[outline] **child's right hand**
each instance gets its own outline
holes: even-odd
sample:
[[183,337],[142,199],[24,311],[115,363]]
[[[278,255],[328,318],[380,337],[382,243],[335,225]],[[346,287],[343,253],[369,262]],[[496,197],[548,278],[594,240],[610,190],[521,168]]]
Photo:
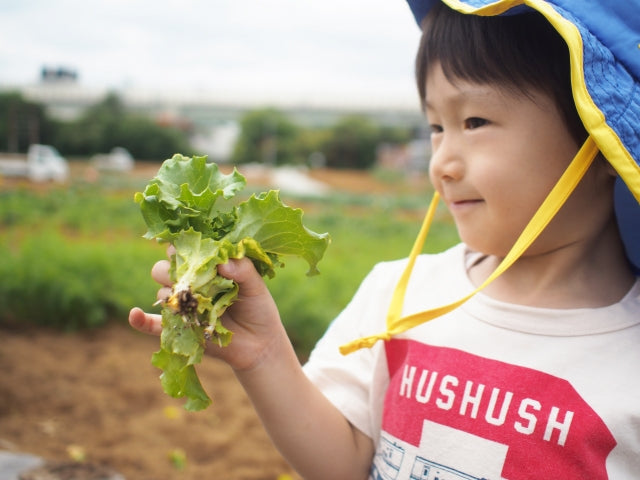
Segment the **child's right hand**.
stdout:
[[[248,257],[240,260],[231,260],[226,264],[218,266],[218,273],[237,282],[239,286],[238,298],[234,303],[222,316],[222,321],[225,327],[234,333],[231,342],[227,347],[220,347],[214,343],[208,343],[206,350],[206,354],[223,359],[236,371],[246,370],[253,368],[270,355],[275,354],[279,347],[290,348],[288,338],[282,325],[276,305],[262,278],[255,269]],[[130,311],[129,322],[132,327],[142,332],[159,335],[163,329],[160,315],[146,313],[136,306]],[[169,260],[161,260],[154,265],[151,272],[152,278],[161,285],[157,295],[159,300],[167,299],[171,292],[171,283],[169,275]],[[169,248],[168,255],[173,253]]]

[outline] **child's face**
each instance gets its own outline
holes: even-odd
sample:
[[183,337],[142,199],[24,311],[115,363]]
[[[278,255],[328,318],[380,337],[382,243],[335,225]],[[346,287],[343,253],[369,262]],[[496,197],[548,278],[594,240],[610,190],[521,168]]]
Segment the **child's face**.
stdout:
[[[431,128],[432,154],[430,166],[430,178],[452,213],[462,241],[477,251],[502,257],[508,252],[519,235],[577,152],[579,147],[568,131],[562,116],[549,96],[532,92],[529,96],[490,85],[469,83],[461,80],[454,85],[447,80],[439,65],[433,65],[427,77],[426,113]],[[557,248],[560,241],[570,241],[572,235],[582,234],[589,214],[593,182],[583,181],[569,201],[535,244],[546,249]]]

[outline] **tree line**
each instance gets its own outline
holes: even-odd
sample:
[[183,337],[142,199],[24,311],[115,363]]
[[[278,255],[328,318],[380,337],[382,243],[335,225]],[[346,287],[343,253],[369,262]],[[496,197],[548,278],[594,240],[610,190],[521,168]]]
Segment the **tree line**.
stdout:
[[304,128],[297,125],[282,112],[275,109],[267,108],[247,112],[240,121],[241,132],[232,156],[232,161],[236,164],[256,162],[274,165],[293,164],[313,165],[317,163],[330,168],[368,169],[375,163],[377,147],[383,143],[400,144],[408,142],[414,133],[408,128],[380,126],[371,119],[363,115],[351,114],[338,119],[335,124],[328,127]]
[[[0,93],[0,152],[25,152],[31,143],[42,143],[54,145],[65,156],[85,157],[110,151],[115,146],[125,147],[136,159],[162,160],[178,152],[187,155],[197,154],[190,144],[191,130],[187,127],[161,123],[148,116],[130,111],[116,94],[109,94],[101,101],[91,106],[76,119],[67,121],[51,118],[43,105],[26,100],[17,92]],[[343,168],[366,169],[375,164],[377,147],[382,143],[401,144],[410,140],[413,134],[410,128],[381,126],[365,115],[346,115],[327,127],[303,127],[295,123],[282,111],[271,107],[246,112],[239,120],[240,132],[230,160],[233,164],[258,163],[273,165],[291,164]]]
[[96,153],[106,153],[116,146],[127,148],[134,157],[140,159],[165,159],[168,152],[190,152],[188,133],[172,126],[160,125],[151,118],[128,111],[119,97],[114,94],[109,94],[101,101],[89,107],[76,119],[66,121],[52,118],[47,114],[44,105],[26,100],[17,92],[0,93],[0,151],[11,152],[25,152],[31,143],[41,143],[54,145],[64,156],[90,156]]

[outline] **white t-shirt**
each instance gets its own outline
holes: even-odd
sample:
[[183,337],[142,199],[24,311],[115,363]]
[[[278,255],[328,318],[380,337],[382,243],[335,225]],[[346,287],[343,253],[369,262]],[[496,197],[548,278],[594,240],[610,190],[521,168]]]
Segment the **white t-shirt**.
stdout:
[[[384,331],[388,305],[398,279],[407,260],[379,264],[369,274],[348,306],[334,321],[312,353],[304,371],[355,427],[372,438],[377,448],[370,479],[472,480],[523,479],[640,479],[640,282],[617,304],[597,309],[558,309],[536,308],[504,303],[480,293],[454,311],[372,347],[342,356],[337,347],[354,339]],[[467,248],[462,244],[438,255],[421,255],[416,262],[406,294],[404,316],[450,303],[475,290],[466,273]]]

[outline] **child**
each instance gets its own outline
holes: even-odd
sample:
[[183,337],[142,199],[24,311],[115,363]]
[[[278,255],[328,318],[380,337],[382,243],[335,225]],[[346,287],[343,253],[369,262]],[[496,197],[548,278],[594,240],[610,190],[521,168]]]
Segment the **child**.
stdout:
[[[208,346],[208,353],[231,364],[274,442],[293,467],[307,479],[585,479],[632,479],[640,472],[640,285],[635,276],[638,244],[629,243],[628,226],[638,218],[638,204],[623,187],[626,212],[617,221],[614,212],[614,182],[618,173],[640,198],[639,142],[637,133],[621,124],[622,111],[612,120],[599,112],[624,98],[629,117],[640,113],[640,82],[611,57],[611,69],[619,76],[594,91],[590,72],[607,69],[598,56],[611,56],[573,15],[547,1],[530,1],[535,8],[516,7],[503,14],[514,1],[497,1],[482,10],[478,6],[492,1],[409,1],[424,30],[417,61],[418,88],[432,132],[431,180],[453,215],[462,243],[438,255],[417,255],[422,237],[408,260],[378,264],[318,344],[304,369],[299,365],[267,289],[247,258],[221,266],[219,272],[240,284],[240,298],[225,314],[225,325],[235,333],[230,347]],[[139,330],[159,334],[159,318],[133,308],[129,323]],[[604,25],[598,5],[574,1],[579,14],[596,15],[593,28]],[[155,265],[152,276],[168,288],[167,261]]]

